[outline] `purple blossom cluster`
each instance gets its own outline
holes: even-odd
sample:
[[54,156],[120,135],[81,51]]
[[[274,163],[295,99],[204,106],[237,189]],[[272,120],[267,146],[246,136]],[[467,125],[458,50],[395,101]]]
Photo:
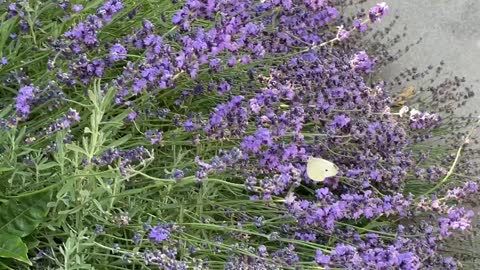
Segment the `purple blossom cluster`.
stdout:
[[369,18],[371,22],[376,22],[381,21],[381,20],[384,16],[388,14],[389,10],[389,8],[385,2],[382,2],[369,9]]
[[426,112],[421,112],[417,110],[413,109],[410,112],[410,128],[414,130],[431,128],[437,126],[441,123],[441,120],[439,115]]
[[315,256],[315,261],[321,266],[327,268],[345,267],[349,269],[363,268],[368,269],[424,269],[436,265],[437,269],[456,269],[457,265],[453,259],[449,257],[442,258],[437,252],[436,247],[436,243],[439,239],[436,237],[432,226],[423,226],[422,231],[417,231],[418,236],[414,237],[405,234],[406,229],[400,225],[397,231],[399,232],[393,239],[387,240],[379,234],[373,233],[368,233],[362,236],[357,233],[352,233],[348,238],[348,243],[339,243],[328,253],[318,249]]
[[172,225],[164,225],[160,224],[150,229],[150,231],[148,235],[149,240],[153,243],[155,244],[159,244],[166,240],[170,237],[171,229]]
[[218,105],[210,116],[209,122],[204,128],[205,133],[212,139],[221,139],[227,137],[241,137],[244,133],[247,128],[248,122],[248,114],[247,109],[241,106],[240,105],[245,98],[242,96],[235,96],[227,103]]
[[76,4],[72,6],[72,11],[75,13],[80,13],[83,9],[84,8],[82,4]]
[[80,116],[78,112],[74,109],[70,108],[67,113],[58,119],[44,130],[43,133],[46,135],[51,135],[62,130],[64,130],[68,129],[74,124],[80,122]]
[[[122,175],[127,175],[128,170],[132,167],[132,165],[146,161],[150,156],[150,154],[147,149],[141,146],[130,149],[124,150],[115,148],[106,150],[104,153],[99,156],[93,157],[91,161],[94,165],[101,166],[117,165]],[[90,162],[86,160],[83,162],[87,164]]]
[[[112,16],[119,12],[123,7],[122,1],[118,0],[110,0],[105,2],[102,6],[98,8],[96,15],[90,15],[85,21],[80,23],[65,33],[64,36],[72,41],[70,48],[73,53],[78,53],[82,52],[86,49],[94,47],[100,45],[97,36],[98,30],[100,30],[104,25],[112,20]],[[76,13],[81,10],[79,6],[75,4],[74,8]]]
[[110,48],[109,55],[109,60],[113,62],[116,62],[121,60],[125,60],[127,57],[126,58],[127,51],[125,47],[120,44],[115,44]]
[[196,164],[200,167],[196,172],[196,177],[199,182],[210,174],[217,172],[223,172],[230,168],[241,160],[243,156],[241,150],[237,148],[232,148],[230,151],[220,150],[218,154],[213,157],[210,163],[203,162],[198,155],[195,159]]
[[[52,45],[58,55],[49,60],[49,69],[54,69],[57,65],[57,79],[71,87],[79,82],[86,84],[93,78],[101,78],[104,76],[106,67],[117,61],[125,60],[127,51],[121,44],[116,44],[111,47],[108,58],[102,58],[90,59],[88,53],[99,49],[100,43],[98,36],[99,31],[107,24],[111,22],[113,16],[121,11],[124,7],[121,0],[110,0],[105,2],[102,6],[98,8],[96,14],[90,15],[84,20],[73,26],[69,30],[65,32],[62,39],[55,40]],[[76,13],[81,11],[83,7],[80,5],[74,5],[72,9]],[[65,71],[61,63],[62,59],[66,61],[67,70]]]
[[367,53],[364,51],[360,51],[354,55],[351,61],[350,60],[350,65],[355,71],[368,73],[372,71],[374,66],[374,60],[371,60]]
[[459,230],[463,231],[467,229],[471,228],[472,220],[473,215],[474,217],[474,212],[471,210],[467,210],[462,207],[458,208],[450,208],[446,217],[442,217],[438,219],[440,230],[441,235],[445,237],[451,236],[455,230]]
[[105,22],[109,22],[112,20],[112,16],[121,11],[124,7],[124,6],[121,0],[107,0],[97,11],[98,17],[104,21]]
[[[126,100],[130,97],[146,91],[155,93],[160,90],[174,86],[174,79],[184,73],[193,79],[197,77],[201,67],[205,66],[209,68],[210,72],[217,73],[240,64],[244,65],[250,63],[256,59],[262,59],[268,54],[275,54],[284,53],[306,43],[314,46],[331,37],[324,37],[325,33],[317,31],[318,27],[323,26],[339,17],[339,12],[333,7],[324,2],[318,3],[314,1],[265,1],[261,3],[247,0],[232,2],[198,1],[189,1],[172,17],[172,22],[183,30],[180,35],[166,38],[173,39],[182,46],[172,46],[166,42],[163,37],[157,34],[158,31],[150,21],[144,20],[142,28],[136,30],[133,34],[126,37],[123,45],[117,44],[128,50],[139,50],[145,52],[145,59],[136,63],[129,63],[123,73],[117,78],[116,83],[121,90],[117,93],[117,103],[127,104]],[[277,33],[272,34],[264,30],[275,23],[271,16],[278,8],[283,10],[280,22],[284,29]],[[220,22],[208,30],[196,24],[198,20],[216,21],[214,14],[222,10]],[[229,91],[231,85],[221,82],[217,93],[221,94]],[[266,19],[258,21],[259,16]]]
[[149,130],[145,133],[145,137],[151,142],[149,143],[153,145],[157,144],[161,144],[162,142],[163,136],[163,132],[158,130]]
[[176,248],[166,248],[159,250],[158,249],[152,250],[145,250],[143,253],[143,260],[147,266],[154,266],[158,267],[162,269],[172,269],[184,270],[188,269],[186,262],[177,259],[177,252],[178,252]]
[[225,265],[225,269],[231,270],[238,269],[280,269],[284,267],[291,267],[295,265],[299,260],[299,256],[295,250],[295,245],[289,245],[276,251],[269,253],[267,247],[261,244],[258,248],[250,247],[239,246],[238,249],[244,249],[257,256],[250,256],[241,254],[237,254],[229,256]]
[[[41,89],[31,84],[29,85],[23,86],[18,89],[18,94],[16,95],[14,104],[15,112],[6,119],[0,119],[0,125],[2,129],[7,130],[17,126],[21,122],[29,120],[32,110],[39,105],[46,105],[48,111],[52,111],[65,104],[65,94],[55,81],[49,81],[46,86]],[[18,78],[20,83],[30,81],[28,77]]]
[[472,181],[468,181],[461,187],[456,187],[452,189],[447,190],[445,198],[449,200],[460,201],[465,201],[473,199],[476,194],[478,193],[479,189],[479,187],[477,183]]
[[344,193],[338,199],[330,192],[328,188],[323,188],[316,191],[317,201],[299,200],[292,195],[286,198],[286,205],[289,212],[297,221],[297,230],[304,231],[316,230],[320,228],[330,232],[334,230],[337,221],[346,220],[350,220],[357,221],[362,218],[373,219],[383,216],[394,216],[405,217],[409,215],[410,207],[413,202],[412,197],[405,198],[400,193],[392,196],[388,195],[382,197],[374,196],[373,192],[369,190],[365,191],[364,194],[352,194]]
[[16,98],[16,102],[15,107],[17,114],[17,116],[24,119],[27,118],[31,111],[31,105],[32,105],[37,101],[37,97],[40,91],[39,89],[33,86],[25,86],[21,88],[20,88],[18,92],[19,92]]

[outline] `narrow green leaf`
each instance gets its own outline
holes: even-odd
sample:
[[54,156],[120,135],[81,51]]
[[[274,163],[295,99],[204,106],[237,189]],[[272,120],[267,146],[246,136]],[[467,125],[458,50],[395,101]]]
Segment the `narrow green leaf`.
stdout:
[[380,227],[385,226],[387,226],[391,225],[391,223],[386,221],[380,222],[376,221],[372,221],[370,222],[362,228],[370,230]]
[[0,118],[3,118],[11,111],[12,107],[13,106],[9,105],[8,106],[4,108],[4,109],[0,111]]
[[86,151],[82,148],[74,144],[66,144],[65,147],[70,150],[78,153],[83,153],[81,154],[87,155]]
[[44,163],[37,166],[37,169],[40,171],[50,169],[50,168],[58,166],[58,163],[56,162],[46,162],[48,163]]
[[106,111],[110,106],[115,96],[116,90],[116,88],[114,87],[110,87],[107,92],[103,99],[103,100],[101,104],[101,109],[102,111]]
[[25,133],[26,131],[26,127],[22,127],[24,128],[21,128],[19,132],[15,141],[16,145],[20,145],[22,141],[24,138]]
[[106,145],[105,149],[109,149],[117,147],[127,142],[132,136],[129,134],[111,143],[107,146]]
[[65,164],[65,153],[64,144],[63,140],[64,136],[62,133],[63,132],[58,132],[56,137],[57,149],[57,150],[54,154],[55,159],[60,167],[60,174],[63,175]]
[[1,233],[0,236],[0,257],[5,258],[10,258],[32,265],[32,264],[28,258],[27,254],[28,250],[26,245],[22,241],[20,237],[14,235],[6,234]]

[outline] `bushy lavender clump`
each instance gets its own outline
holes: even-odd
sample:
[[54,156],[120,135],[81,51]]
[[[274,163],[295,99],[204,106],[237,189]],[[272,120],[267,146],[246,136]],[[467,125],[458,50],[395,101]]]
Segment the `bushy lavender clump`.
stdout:
[[[337,244],[331,252],[327,254],[321,250],[317,250],[315,260],[319,266],[328,268],[339,267],[345,267],[349,269],[361,268],[390,269],[423,269],[438,260],[437,265],[442,269],[456,269],[456,264],[454,261],[450,262],[451,258],[440,258],[436,253],[435,247],[438,240],[433,232],[431,227],[426,226],[421,232],[417,231],[420,234],[416,237],[404,235],[405,228],[401,225],[398,229],[399,235],[392,240],[386,240],[381,235],[373,233],[368,233],[362,236],[356,233],[351,234],[348,244],[344,243]],[[388,241],[392,244],[386,245]]]
[[[81,200],[92,200],[95,206],[84,212],[96,218],[100,209],[102,215],[127,207],[134,209],[133,215],[115,215],[115,243],[110,251],[116,260],[121,257],[127,265],[134,256],[146,265],[169,269],[186,269],[194,265],[202,267],[212,260],[212,269],[221,264],[227,269],[276,269],[305,267],[387,269],[456,268],[455,262],[439,253],[440,243],[455,233],[471,228],[472,211],[454,205],[454,200],[470,200],[478,191],[477,183],[471,182],[434,195],[416,198],[404,189],[411,174],[435,182],[447,172],[438,166],[423,165],[425,157],[418,161],[411,150],[413,137],[442,124],[438,115],[404,108],[396,112],[382,82],[369,84],[364,77],[373,72],[377,61],[362,49],[346,43],[356,31],[363,32],[388,13],[388,6],[382,2],[352,21],[341,21],[346,27],[331,28],[329,24],[342,18],[333,1],[275,0],[204,1],[188,0],[169,18],[162,14],[160,28],[145,18],[139,28],[121,37],[101,34],[107,24],[134,18],[136,13],[147,14],[141,4],[124,17],[114,17],[124,9],[123,1],[108,0],[89,16],[78,4],[71,7],[68,1],[59,3],[63,10],[73,17],[85,19],[72,25],[62,37],[50,43],[56,52],[47,64],[56,74],[59,83],[44,91],[30,85],[30,78],[11,76],[22,86],[15,101],[16,116],[1,121],[2,127],[15,126],[19,120],[27,120],[33,107],[48,98],[51,111],[67,101],[61,89],[65,88],[70,99],[79,88],[90,87],[93,79],[104,87],[113,85],[115,109],[105,111],[98,134],[81,134],[84,148],[99,148],[91,160],[84,159],[84,167],[73,170],[93,174],[78,181],[79,197],[74,189],[66,192],[58,208],[83,209],[92,205]],[[338,165],[338,174],[317,183],[307,176],[306,165],[309,157],[321,157]],[[175,225],[165,224],[144,228],[145,237],[139,233],[135,215],[171,219],[186,224],[188,232],[175,234]],[[85,120],[71,108],[66,114],[44,129],[44,133],[50,135]],[[147,131],[135,141],[104,151],[103,139],[110,141],[110,136],[137,134],[141,130]],[[406,229],[392,221],[426,214],[432,214],[430,223]],[[132,170],[138,164],[146,165],[152,156],[144,146],[149,144],[167,155],[154,161],[156,166]],[[112,241],[104,226],[99,224],[92,232],[98,241]],[[7,16],[23,18],[22,5],[10,5]],[[54,141],[47,152],[59,160],[62,154]],[[31,154],[23,158],[25,166],[36,166]],[[78,138],[70,134],[63,141],[67,144]],[[99,181],[104,175],[114,176],[116,180]],[[24,140],[30,145],[35,144],[35,136]],[[187,256],[184,248],[191,245],[195,246]],[[108,103],[93,106],[97,111]],[[115,117],[121,110],[125,110],[122,118]],[[134,246],[136,252],[124,252]]]
[[[66,73],[60,65],[57,74],[57,78],[68,86],[72,86],[80,82],[86,85],[92,78],[103,78],[107,64],[106,60],[113,62],[125,59],[126,50],[122,45],[116,44],[111,48],[109,57],[106,59],[101,58],[91,59],[87,53],[97,50],[100,45],[98,38],[98,32],[107,24],[111,22],[113,16],[121,11],[124,7],[122,1],[118,0],[109,0],[97,9],[97,13],[89,16],[83,21],[72,27],[64,33],[63,38],[55,41],[52,45],[60,55],[60,60],[58,55],[49,61],[50,69],[55,68],[55,63],[63,59],[67,61],[68,70]],[[76,4],[73,12],[79,12],[79,8]]]
[[[142,27],[127,39],[128,44],[136,50],[146,50],[146,60],[125,70],[117,80],[118,86],[122,89],[118,94],[117,102],[122,103],[129,95],[136,95],[144,91],[151,91],[156,88],[164,89],[173,86],[173,79],[183,72],[193,79],[197,77],[201,65],[208,66],[213,73],[218,73],[226,68],[235,66],[239,63],[247,64],[256,59],[263,59],[268,53],[273,54],[286,53],[296,46],[303,45],[307,43],[313,46],[325,40],[324,34],[315,30],[339,17],[339,12],[327,3],[301,2],[294,5],[292,1],[283,3],[267,1],[262,4],[256,1],[216,2],[192,1],[183,6],[172,18],[172,22],[184,30],[180,35],[175,35],[175,41],[182,45],[180,49],[166,44],[161,36],[155,34],[155,28],[151,22],[145,20]],[[273,23],[269,14],[276,9],[282,9],[284,13],[281,18],[281,22],[285,29],[273,35],[264,31],[265,27]],[[213,14],[221,10],[222,22],[209,29],[195,25],[198,20],[214,20]],[[255,19],[265,13],[265,20],[259,22]],[[220,87],[219,93],[225,92],[225,87]],[[228,55],[227,59],[223,59],[222,54]],[[305,24],[297,23],[300,18]],[[291,35],[301,37],[294,39]]]
[[[240,149],[244,161],[227,165],[229,170],[245,175],[245,185],[249,191],[261,191],[260,198],[268,201],[274,196],[283,196],[301,183],[306,184],[311,183],[305,173],[305,164],[308,156],[320,156],[333,162],[340,167],[339,176],[325,180],[315,199],[290,193],[285,199],[290,218],[294,218],[296,224],[291,229],[300,240],[314,242],[321,237],[321,233],[302,234],[318,230],[332,232],[339,228],[339,222],[357,222],[361,220],[372,220],[384,217],[411,217],[415,215],[416,203],[412,195],[402,195],[408,171],[416,171],[416,162],[406,149],[410,144],[407,131],[432,128],[439,124],[439,118],[432,114],[413,112],[410,122],[406,123],[397,115],[390,113],[390,99],[383,89],[382,83],[372,87],[366,85],[362,76],[373,71],[374,61],[363,51],[355,53],[341,48],[320,49],[294,56],[270,71],[268,80],[258,75],[258,81],[266,86],[255,90],[252,98],[246,100],[235,97],[230,101],[217,106],[206,127],[207,137],[212,124],[222,123],[222,133],[216,133],[215,138],[227,141],[239,137],[243,137]],[[393,267],[409,269],[435,265],[435,261],[420,262],[428,257],[423,249],[402,252],[397,252],[402,259],[384,264],[384,268]],[[333,266],[338,267],[354,267],[348,264],[352,258],[361,257],[354,247],[339,248],[338,254],[342,256]],[[440,226],[457,229],[467,228],[470,221],[470,215],[460,213],[456,219],[461,220],[466,226],[440,219]],[[220,172],[209,163],[196,161],[200,168],[195,176],[200,180],[215,172]],[[369,15],[372,22],[378,21],[389,10],[383,3],[370,10]],[[247,122],[255,123],[256,130],[240,130],[234,134],[227,131],[232,128],[242,127]],[[388,244],[379,242],[376,247],[390,253]],[[357,24],[358,30],[363,31],[364,21]],[[238,98],[234,107],[229,103]],[[365,265],[376,264],[365,260]],[[189,29],[189,25],[182,24],[184,28]],[[226,116],[232,110],[232,116]],[[437,250],[433,244],[431,250]]]

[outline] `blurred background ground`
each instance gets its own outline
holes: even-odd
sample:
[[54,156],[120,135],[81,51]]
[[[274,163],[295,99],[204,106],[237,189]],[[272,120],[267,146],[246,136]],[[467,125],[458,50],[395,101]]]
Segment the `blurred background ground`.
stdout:
[[[390,7],[390,16],[386,17],[380,26],[389,31],[382,42],[388,45],[396,36],[399,41],[390,48],[390,52],[399,55],[398,59],[388,64],[380,70],[380,74],[387,82],[394,83],[393,89],[400,92],[405,86],[414,85],[417,90],[421,87],[427,88],[433,85],[437,85],[443,80],[456,78],[463,80],[462,87],[467,87],[475,94],[462,106],[455,109],[455,115],[462,116],[480,116],[480,0],[391,0],[386,2]],[[447,249],[454,253],[464,255],[464,269],[480,269],[480,218],[477,217],[475,228],[469,235],[466,240],[453,241]],[[402,79],[401,85],[397,85],[396,77],[410,69],[415,67],[419,70],[428,70],[429,66],[433,67],[431,73],[437,73],[437,68],[441,67],[432,83],[431,78],[425,79],[420,78],[413,81],[406,81]],[[368,1],[356,6],[370,7],[380,1]],[[467,206],[474,209],[477,215],[480,215],[480,206]]]
[[[420,43],[409,47],[409,51],[405,53],[396,61],[389,64],[382,70],[382,74],[387,80],[391,80],[405,69],[415,67],[421,70],[431,65],[438,66],[440,62],[444,61],[442,76],[447,77],[465,77],[468,84],[472,85],[476,96],[474,100],[469,101],[467,105],[456,113],[468,114],[479,110],[480,100],[480,0],[393,0],[387,1],[391,11],[390,16],[386,17],[383,26],[387,25],[397,16],[396,23],[392,28],[391,36],[406,34],[394,48],[402,50],[407,46],[421,39]],[[379,1],[368,1],[366,6],[371,6]]]

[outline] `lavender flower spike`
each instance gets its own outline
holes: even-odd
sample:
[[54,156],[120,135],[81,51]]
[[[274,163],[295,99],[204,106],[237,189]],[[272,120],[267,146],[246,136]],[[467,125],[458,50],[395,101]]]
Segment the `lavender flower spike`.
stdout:
[[376,5],[369,10],[369,18],[371,22],[379,22],[384,16],[388,14],[389,9],[388,5],[384,2],[381,2]]

